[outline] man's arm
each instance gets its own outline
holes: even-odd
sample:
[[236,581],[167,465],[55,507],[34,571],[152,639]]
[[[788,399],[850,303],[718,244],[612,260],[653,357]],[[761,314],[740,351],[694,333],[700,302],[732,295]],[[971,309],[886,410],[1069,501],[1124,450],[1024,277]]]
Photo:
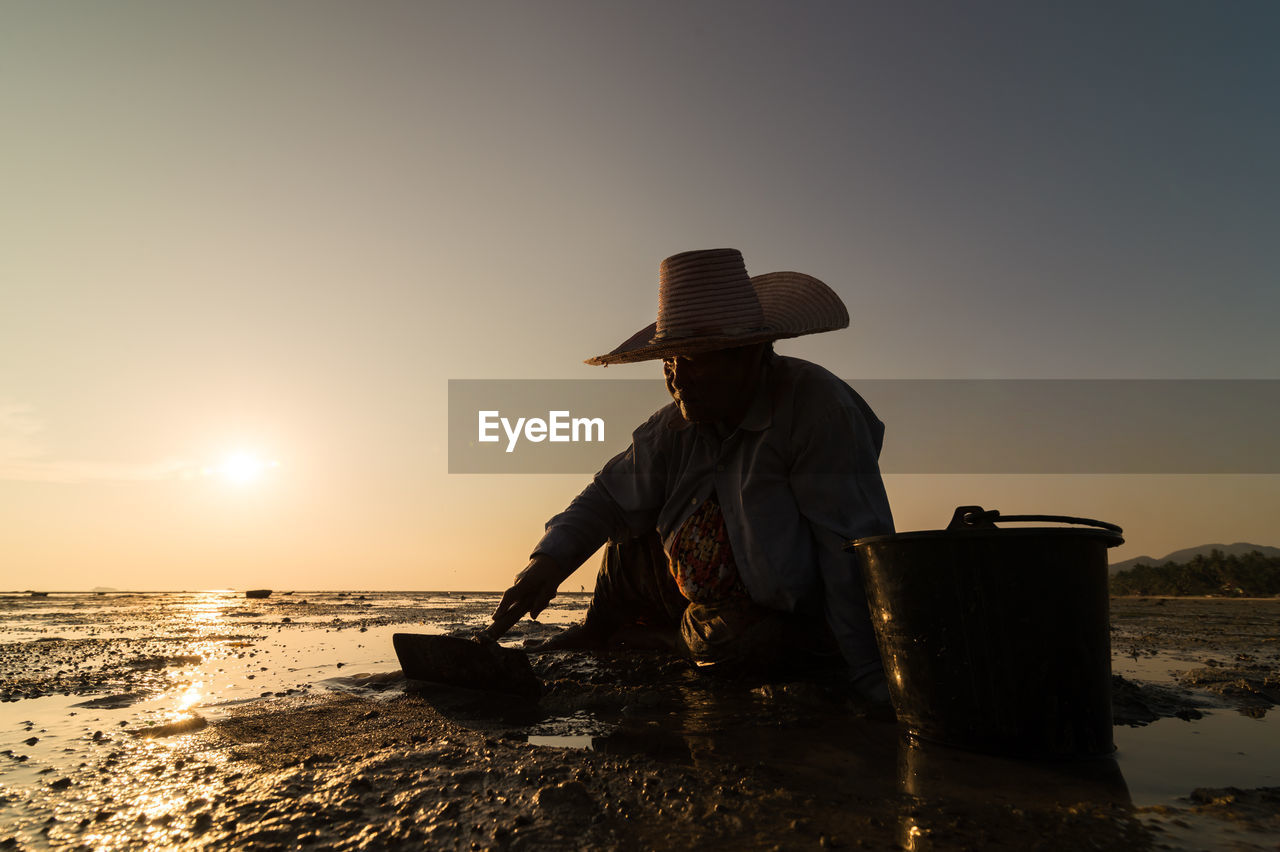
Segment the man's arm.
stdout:
[[535,619],[555,595],[559,585],[572,571],[565,573],[555,560],[543,554],[534,554],[527,567],[517,574],[512,586],[506,591],[492,617],[493,623],[488,630],[495,640],[504,633],[527,612]]
[[660,445],[660,412],[633,433],[632,446],[609,461],[567,508],[548,521],[545,534],[533,551],[529,564],[518,574],[494,613],[495,625],[512,624],[526,612],[536,617],[555,595],[559,585],[605,542],[638,536],[654,528],[663,497],[665,468]]
[[566,509],[547,522],[545,535],[535,549],[527,566],[516,575],[512,585],[505,593],[493,615],[492,634],[501,635],[526,613],[536,618],[554,597],[560,584],[569,576],[596,550],[614,535],[619,523],[620,512],[594,479],[571,503]]

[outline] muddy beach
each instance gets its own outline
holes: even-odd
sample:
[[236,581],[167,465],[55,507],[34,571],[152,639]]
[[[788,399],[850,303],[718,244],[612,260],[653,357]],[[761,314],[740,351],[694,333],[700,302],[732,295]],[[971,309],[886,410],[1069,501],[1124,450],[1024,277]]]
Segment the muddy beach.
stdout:
[[[229,595],[105,598],[0,599],[8,609],[0,652],[0,848],[139,848],[150,845],[196,848],[719,849],[1273,849],[1280,840],[1280,790],[1273,706],[1280,698],[1280,600],[1116,599],[1111,603],[1117,756],[1068,764],[1036,764],[975,755],[910,739],[889,719],[868,715],[828,683],[722,681],[699,676],[681,661],[654,654],[547,655],[533,660],[545,690],[539,702],[408,683],[397,673],[389,633],[479,625],[492,607],[492,596],[299,593],[255,602]],[[523,623],[510,641],[556,631],[580,615],[584,599],[566,596],[539,624]]]

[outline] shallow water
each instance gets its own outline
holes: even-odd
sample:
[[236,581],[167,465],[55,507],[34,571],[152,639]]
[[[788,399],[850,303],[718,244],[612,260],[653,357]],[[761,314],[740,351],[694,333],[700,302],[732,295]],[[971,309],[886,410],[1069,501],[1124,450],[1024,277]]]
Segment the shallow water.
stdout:
[[[1182,801],[1193,789],[1235,787],[1243,789],[1280,786],[1280,727],[1274,710],[1257,716],[1224,707],[1205,709],[1200,719],[1164,718],[1143,726],[1115,726],[1115,759],[1124,777],[1135,807],[1172,806]],[[1153,654],[1138,661],[1122,658],[1113,659],[1113,672],[1136,681],[1160,684],[1176,684],[1176,673],[1201,665],[1204,658],[1183,652]],[[1208,657],[1225,661],[1229,655],[1220,654]]]
[[[116,828],[80,840],[104,848],[143,842],[158,815],[224,794],[227,781],[214,772],[180,777],[187,731],[269,698],[346,693],[384,700],[404,693],[406,681],[388,675],[399,668],[390,641],[395,631],[440,632],[483,625],[498,600],[496,593],[296,592],[253,601],[231,592],[102,595],[0,596],[0,753],[0,841],[9,826],[34,826],[32,812],[5,803],[40,799],[43,813],[84,821],[122,806],[145,818],[134,832]],[[838,784],[869,801],[958,802],[977,811],[994,803],[1093,801],[1136,808],[1170,848],[1213,848],[1221,841],[1242,844],[1280,839],[1186,812],[1187,796],[1198,787],[1280,787],[1280,735],[1273,712],[1209,708],[1199,720],[1163,719],[1144,727],[1116,728],[1117,754],[1078,771],[983,757],[906,739],[891,723],[833,717],[808,693],[706,689],[696,681],[675,681],[664,689],[638,692],[622,706],[571,708],[515,724],[512,733],[533,745],[609,754],[633,754],[690,766],[729,759],[771,767],[795,784]],[[1178,672],[1213,661],[1227,666],[1232,654],[1211,649],[1151,649],[1118,641],[1113,671],[1145,683],[1175,684]],[[510,642],[580,619],[587,598],[565,595],[533,626],[526,622],[511,633]],[[926,808],[900,820],[898,843],[905,848],[925,848],[944,818]],[[66,789],[66,796],[48,795],[57,779],[83,777],[107,742],[119,775]],[[593,673],[591,660],[564,660],[563,667],[584,682],[608,680],[608,672]],[[27,830],[27,845],[41,845]]]
[[[320,691],[368,691],[363,682],[368,675],[399,670],[390,636],[399,631],[434,633],[484,624],[500,596],[391,592],[309,592],[252,601],[232,592],[102,595],[0,596],[0,683],[39,681],[41,694],[0,701],[0,785],[25,785],[53,772],[67,772],[80,762],[95,731],[135,731],[197,717],[213,722],[230,709],[261,699]],[[542,615],[542,624],[567,624],[581,615],[581,603],[572,599]],[[42,663],[48,671],[22,670]],[[71,676],[52,683],[59,671]]]
[[1247,788],[1280,786],[1280,730],[1272,718],[1257,719],[1229,710],[1208,712],[1199,720],[1162,719],[1143,727],[1116,729],[1117,763],[1124,774],[1135,804],[1139,806],[1171,804],[1194,787],[1230,787]]

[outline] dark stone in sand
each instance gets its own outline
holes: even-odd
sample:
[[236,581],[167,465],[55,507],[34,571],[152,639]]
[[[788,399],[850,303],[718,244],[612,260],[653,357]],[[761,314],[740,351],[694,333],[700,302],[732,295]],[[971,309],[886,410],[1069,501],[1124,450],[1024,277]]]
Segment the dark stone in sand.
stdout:
[[93,699],[75,704],[74,707],[93,709],[117,709],[129,706],[142,699],[142,695],[131,693],[121,693]]
[[[1191,803],[1191,812],[1223,819],[1230,824],[1250,827],[1255,831],[1280,830],[1280,787],[1265,787],[1249,789],[1227,788],[1196,788],[1188,798]],[[1263,848],[1241,844],[1238,848]]]
[[1113,721],[1115,725],[1143,726],[1161,718],[1176,717],[1186,720],[1198,719],[1203,715],[1197,707],[1202,705],[1184,692],[1149,684],[1139,684],[1114,674],[1112,680],[1112,697]]
[[196,655],[175,655],[169,656],[139,657],[128,662],[128,666],[137,670],[155,670],[172,666],[195,665],[202,663],[204,658]]
[[398,633],[393,635],[393,643],[406,678],[525,696],[538,696],[541,691],[541,684],[532,669],[527,655],[521,650],[503,647],[493,640],[481,637]]
[[128,732],[137,737],[156,738],[189,733],[203,729],[209,723],[202,717],[197,715],[187,719],[168,724],[143,728]]
[[272,591],[268,589],[258,589],[256,590],[247,590],[245,594],[245,598],[256,599],[264,599],[269,597]]
[[1224,788],[1197,788],[1190,795],[1191,801],[1199,805],[1222,805],[1240,803],[1257,803],[1266,805],[1269,812],[1274,814],[1280,811],[1280,787],[1267,787],[1244,790],[1234,787]]
[[1222,696],[1245,708],[1251,707],[1268,708],[1280,702],[1280,678],[1266,666],[1257,664],[1226,667],[1207,661],[1211,665],[1181,673],[1179,680],[1182,685],[1204,689]]
[[569,781],[558,784],[545,786],[534,795],[534,804],[554,819],[586,820],[597,811],[597,805],[584,784],[578,781]]

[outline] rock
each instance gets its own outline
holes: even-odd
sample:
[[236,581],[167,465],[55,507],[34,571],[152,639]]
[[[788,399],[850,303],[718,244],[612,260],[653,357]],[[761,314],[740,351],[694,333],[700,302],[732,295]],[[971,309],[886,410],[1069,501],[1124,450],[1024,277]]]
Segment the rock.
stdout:
[[541,694],[541,682],[534,673],[527,654],[523,650],[503,647],[493,640],[479,635],[443,635],[396,633],[391,637],[405,676],[410,679],[535,698]]
[[264,599],[269,597],[271,593],[271,589],[257,589],[255,590],[247,590],[245,593],[245,597],[251,599]]
[[534,795],[534,804],[549,817],[558,820],[573,819],[586,821],[597,811],[597,805],[584,784],[578,781],[570,781],[543,787]]
[[189,733],[203,729],[208,723],[203,717],[196,715],[186,719],[168,724],[148,727],[128,732],[136,737],[155,738]]
[[1161,718],[1177,716],[1194,718],[1199,712],[1196,708],[1196,702],[1190,695],[1154,684],[1140,684],[1117,675],[1112,676],[1112,690],[1113,720],[1116,725],[1142,726]]
[[119,693],[89,700],[71,705],[75,707],[93,709],[118,709],[129,706],[142,699],[143,695],[135,693]]
[[1250,823],[1275,826],[1280,807],[1280,787],[1266,787],[1247,789],[1227,787],[1223,788],[1196,788],[1189,796],[1194,813],[1212,815],[1242,825]]

